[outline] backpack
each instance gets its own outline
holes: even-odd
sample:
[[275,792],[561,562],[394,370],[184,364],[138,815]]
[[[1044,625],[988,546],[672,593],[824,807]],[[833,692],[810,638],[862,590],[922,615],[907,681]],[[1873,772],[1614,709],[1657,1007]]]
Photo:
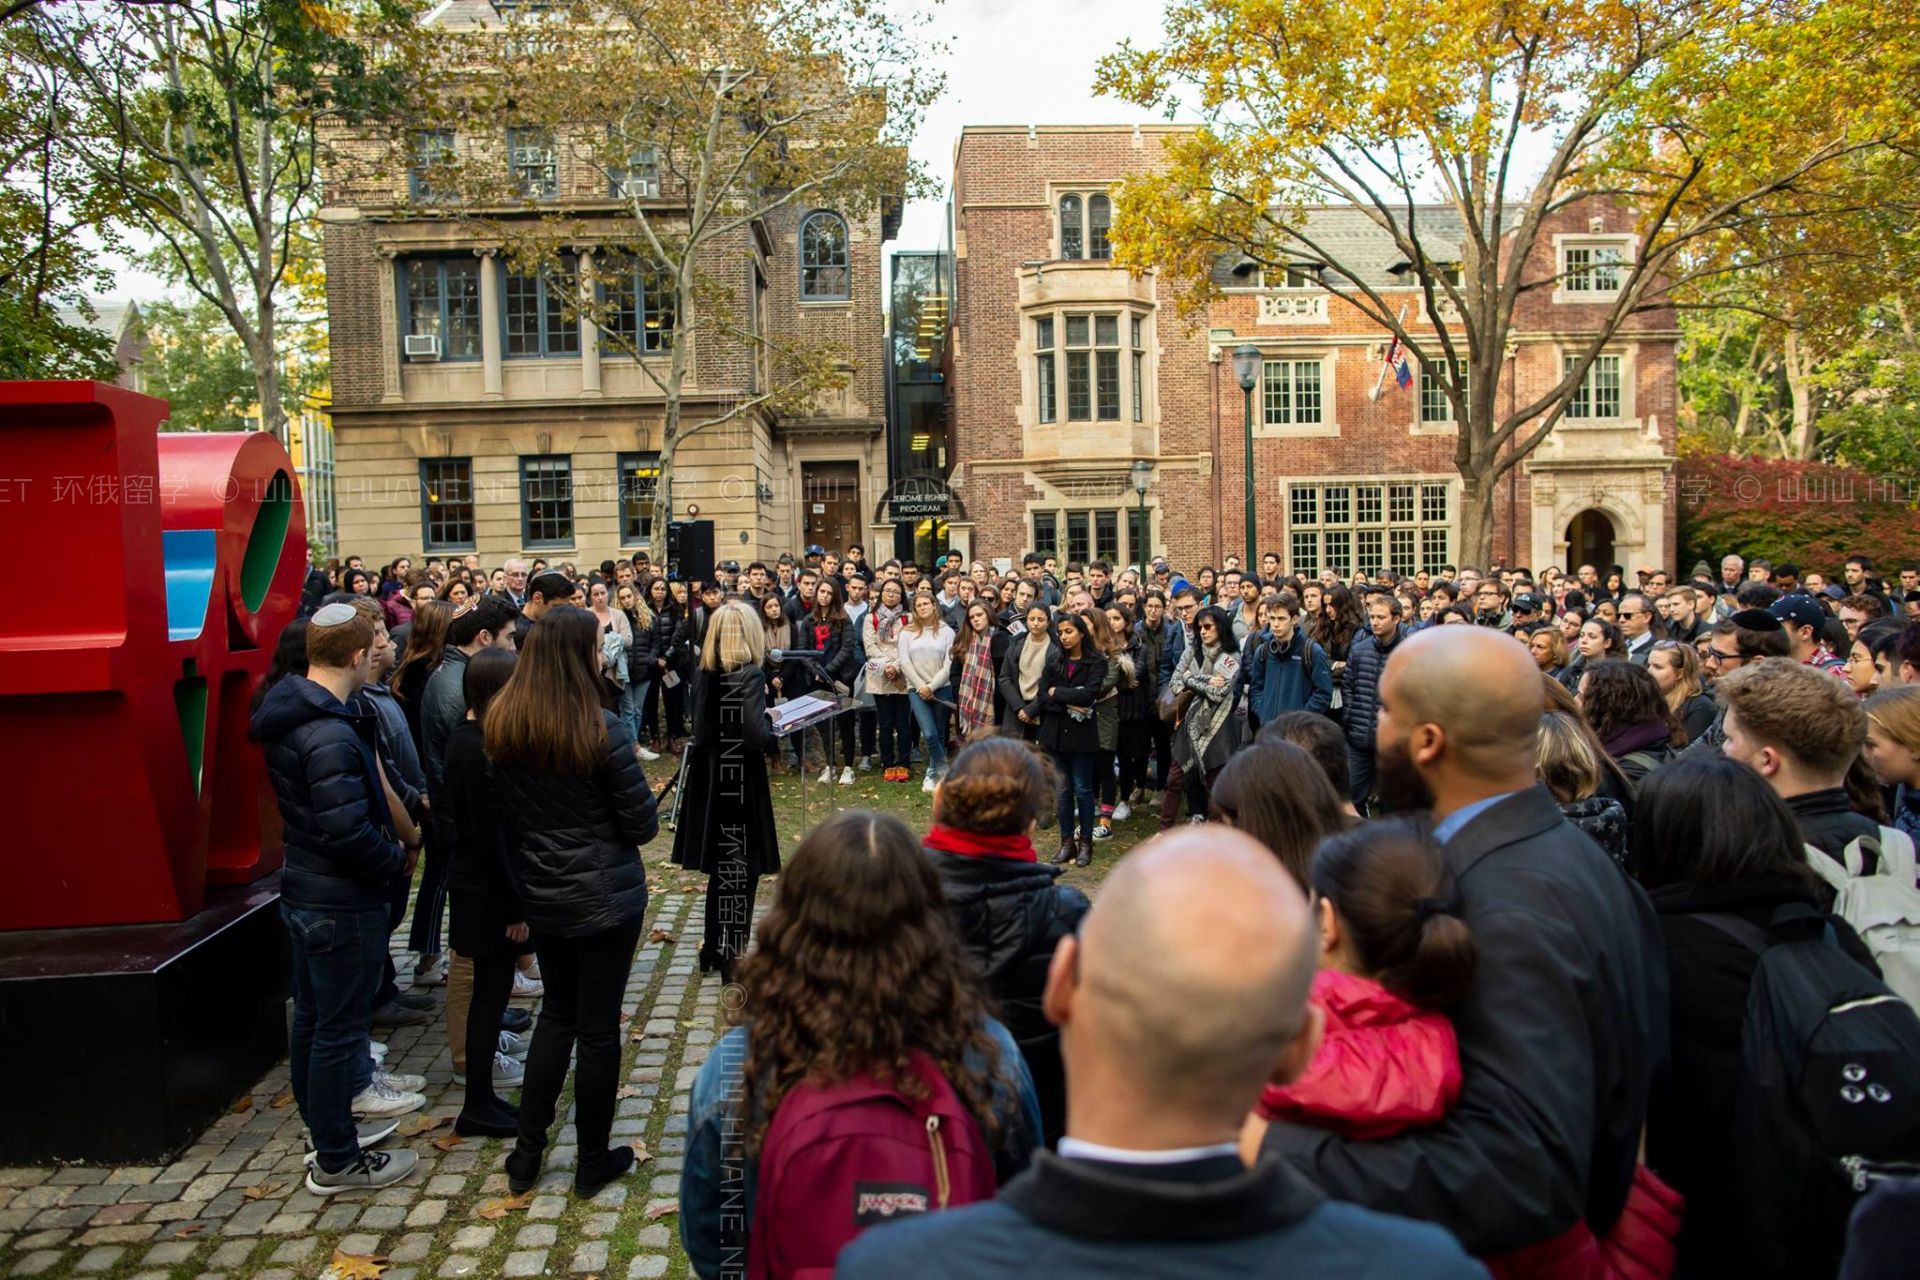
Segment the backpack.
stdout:
[[755,1280],[830,1276],[839,1252],[866,1228],[896,1218],[994,1198],[996,1188],[994,1161],[979,1124],[933,1061],[916,1051],[911,1066],[929,1091],[926,1101],[909,1099],[891,1086],[865,1076],[829,1085],[799,1084],[782,1099],[766,1134],[757,1164],[754,1210],[748,1249],[748,1274]]
[[1920,1156],[1920,1015],[1839,948],[1827,916],[1804,903],[1780,907],[1765,930],[1735,916],[1700,916],[1759,955],[1744,1014],[1731,1137],[1718,1177],[1733,1184],[1713,1220],[1690,1224],[1727,1253],[1727,1274],[1792,1277],[1835,1274],[1843,1250],[1846,1224],[1856,1200],[1876,1179],[1912,1173]]
[[[1912,838],[1895,828],[1880,826],[1877,839],[1862,836],[1848,843],[1837,858],[1808,846],[1807,861],[1838,893],[1832,911],[1852,926],[1879,965],[1886,984],[1909,1003],[1920,1009],[1920,888],[1916,888],[1916,858]],[[1874,871],[1863,875],[1870,856]]]

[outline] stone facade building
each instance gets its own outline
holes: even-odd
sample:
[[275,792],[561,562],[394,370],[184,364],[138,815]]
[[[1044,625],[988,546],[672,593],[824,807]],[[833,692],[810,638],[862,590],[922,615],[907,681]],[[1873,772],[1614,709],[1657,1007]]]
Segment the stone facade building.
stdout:
[[[322,212],[331,337],[334,445],[340,550],[376,561],[402,553],[478,552],[489,567],[515,553],[587,564],[641,549],[661,557],[665,535],[650,525],[665,398],[639,362],[663,369],[676,332],[670,299],[625,275],[618,324],[642,354],[615,354],[589,316],[568,317],[559,289],[607,290],[614,277],[596,241],[631,225],[630,202],[569,140],[490,120],[409,141],[422,167],[380,163],[393,143],[377,136],[335,138],[347,162],[328,175]],[[673,513],[714,520],[716,555],[745,561],[816,541],[835,546],[871,539],[874,502],[887,483],[881,246],[898,217],[898,199],[865,217],[804,205],[763,220],[710,252],[702,273],[728,288],[754,331],[785,341],[837,343],[850,353],[845,389],[818,398],[807,415],[774,417],[756,408],[689,438],[675,451]],[[476,220],[424,197],[434,154],[503,165],[530,200],[522,207],[486,210],[491,220],[568,215],[575,244],[555,274],[521,274]],[[753,342],[706,331],[678,339],[693,343],[682,413],[698,421],[761,391],[766,362]],[[425,20],[452,28],[494,20],[485,0],[448,0]],[[628,176],[669,217],[677,195],[658,165]]]
[[[1017,557],[1030,547],[1068,559],[1131,562],[1169,551],[1189,570],[1244,551],[1247,502],[1254,503],[1260,546],[1297,571],[1434,568],[1462,559],[1455,422],[1445,396],[1419,376],[1404,390],[1388,377],[1376,401],[1387,334],[1301,268],[1271,280],[1253,264],[1219,263],[1220,293],[1202,329],[1175,316],[1169,289],[1150,271],[1136,277],[1109,262],[1110,188],[1129,174],[1152,171],[1179,126],[970,127],[956,146],[950,440],[955,458],[953,542],[976,556]],[[1669,565],[1674,554],[1675,337],[1671,313],[1631,316],[1590,372],[1572,410],[1533,454],[1501,480],[1496,499],[1494,557],[1507,565]],[[1532,291],[1521,304],[1497,402],[1501,409],[1547,389],[1617,295],[1618,262],[1636,251],[1631,217],[1599,203],[1559,211],[1527,276],[1559,283]],[[1421,327],[1421,295],[1386,234],[1355,212],[1331,208],[1313,211],[1315,236]],[[1245,478],[1245,399],[1232,367],[1233,348],[1249,341],[1262,351],[1262,373],[1253,395],[1253,483]],[[1436,262],[1458,261],[1458,225],[1449,209],[1420,210],[1422,250]],[[1144,528],[1131,477],[1138,462],[1152,463]]]

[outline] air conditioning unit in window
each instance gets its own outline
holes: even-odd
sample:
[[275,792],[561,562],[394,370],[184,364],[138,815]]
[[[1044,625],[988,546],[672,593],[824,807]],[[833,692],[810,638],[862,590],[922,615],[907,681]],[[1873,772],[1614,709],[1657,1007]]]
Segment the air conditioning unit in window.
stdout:
[[441,352],[439,335],[434,334],[408,334],[405,339],[405,354],[411,360],[436,361],[440,359]]
[[657,198],[659,194],[658,178],[634,175],[623,178],[618,184],[618,195],[622,198],[630,199],[637,198]]

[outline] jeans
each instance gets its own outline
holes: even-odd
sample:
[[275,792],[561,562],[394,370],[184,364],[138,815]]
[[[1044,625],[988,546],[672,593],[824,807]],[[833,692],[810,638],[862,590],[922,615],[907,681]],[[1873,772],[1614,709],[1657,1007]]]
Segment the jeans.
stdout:
[[928,743],[928,772],[936,776],[945,773],[946,761],[945,728],[950,706],[939,698],[925,699],[916,692],[910,692],[908,696],[913,718],[921,737]]
[[472,992],[466,1015],[464,1033],[464,1065],[467,1082],[461,1114],[471,1120],[499,1121],[507,1116],[493,1087],[493,1064],[503,1016],[509,1002],[517,956],[502,954],[476,957],[469,961],[472,969]]
[[620,1075],[621,1003],[642,926],[642,916],[624,924],[584,937],[568,938],[534,935],[545,992],[525,1067],[517,1149],[535,1155],[544,1151],[567,1074],[569,1056],[576,1053],[575,1100],[580,1168],[606,1158]]
[[1062,842],[1070,841],[1074,836],[1074,823],[1076,811],[1079,818],[1079,835],[1091,841],[1096,807],[1096,787],[1095,770],[1101,753],[1095,752],[1055,753],[1053,758],[1063,780],[1058,799],[1058,818]]
[[644,720],[644,710],[647,706],[650,689],[650,681],[631,682],[622,689],[619,704],[619,715],[632,732],[635,742],[644,744],[646,740],[642,735]]
[[907,706],[908,694],[876,694],[876,711],[878,723],[878,752],[883,769],[901,766],[907,762],[910,749],[907,733],[910,713]]
[[1168,768],[1162,779],[1159,829],[1163,831],[1171,828],[1177,820],[1181,804],[1186,795],[1186,780],[1183,768],[1177,761],[1169,761]]
[[1152,712],[1148,721],[1154,766],[1150,781],[1153,790],[1163,790],[1172,767],[1171,746],[1173,727],[1160,718],[1157,712]]
[[1349,786],[1350,797],[1355,807],[1364,813],[1366,802],[1374,787],[1376,762],[1374,752],[1371,746],[1366,749],[1355,748],[1350,742],[1348,746]]
[[353,1098],[365,1085],[370,1067],[369,1029],[374,997],[381,982],[388,945],[388,910],[386,906],[340,910],[297,908],[282,902],[281,913],[289,935],[294,1009],[289,1056],[292,1088],[324,1170],[334,1173],[350,1165],[360,1154],[351,1106]]

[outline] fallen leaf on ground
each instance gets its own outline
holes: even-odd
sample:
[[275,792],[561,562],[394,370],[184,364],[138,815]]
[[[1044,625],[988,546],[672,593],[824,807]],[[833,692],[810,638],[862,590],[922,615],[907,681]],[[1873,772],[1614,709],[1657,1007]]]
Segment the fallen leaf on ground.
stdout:
[[186,1239],[198,1234],[205,1229],[205,1223],[193,1222],[185,1225],[173,1233],[175,1239]]
[[446,1136],[433,1140],[431,1145],[444,1152],[450,1152],[464,1145],[464,1138],[459,1135],[455,1134]]
[[475,1209],[475,1216],[484,1219],[495,1220],[506,1217],[508,1213],[526,1210],[532,1202],[533,1193],[529,1192],[521,1195],[486,1200]]
[[378,1280],[388,1265],[386,1257],[381,1255],[361,1255],[347,1254],[336,1248],[332,1256],[327,1275],[334,1280]]
[[649,932],[649,943],[671,943],[675,941],[674,935],[660,928],[655,928]]
[[279,1184],[259,1183],[245,1189],[244,1194],[245,1199],[252,1201],[261,1200],[277,1194],[282,1188]]
[[652,1160],[653,1156],[642,1139],[629,1142],[630,1148],[634,1151],[636,1164],[643,1164]]
[[295,1101],[295,1094],[289,1089],[283,1091],[274,1097],[269,1105],[274,1109],[284,1109],[292,1105]]
[[669,1215],[677,1214],[679,1207],[677,1200],[652,1206],[646,1212],[645,1217],[649,1220],[655,1220]]
[[695,1019],[682,1019],[681,1026],[688,1029],[696,1029],[701,1025],[699,1021]]
[[251,1096],[241,1096],[232,1106],[231,1113],[236,1114],[244,1113],[252,1108],[254,1104]]
[[398,1136],[404,1138],[416,1136],[427,1133],[451,1123],[451,1117],[418,1114],[402,1122],[395,1131]]
[[642,1091],[638,1086],[629,1084],[621,1086],[616,1095],[618,1099],[626,1099],[643,1096]]

